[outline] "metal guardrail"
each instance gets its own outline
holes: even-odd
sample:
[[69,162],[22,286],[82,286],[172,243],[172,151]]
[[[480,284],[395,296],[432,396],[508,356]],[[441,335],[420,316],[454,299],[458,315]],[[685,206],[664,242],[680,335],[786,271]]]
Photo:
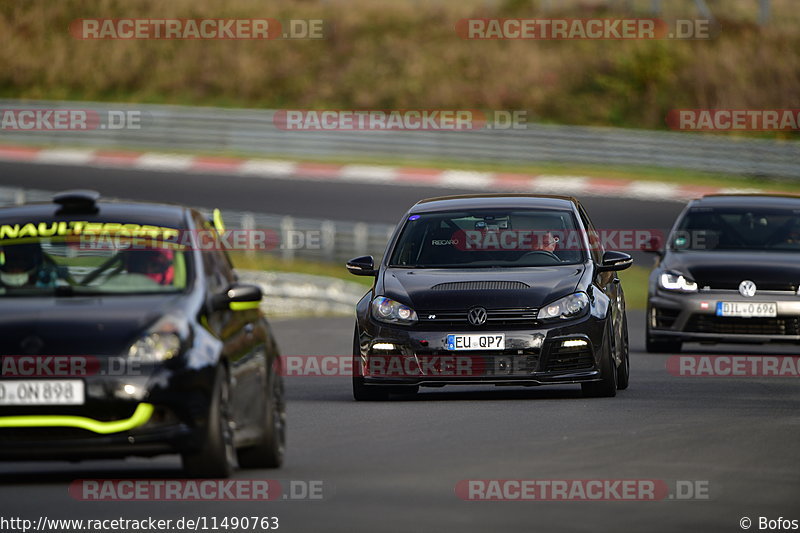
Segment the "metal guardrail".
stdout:
[[[275,248],[263,252],[286,260],[299,259],[333,263],[343,263],[352,258],[364,255],[373,255],[378,262],[382,258],[385,248],[394,226],[385,224],[369,224],[362,222],[355,222],[315,219],[228,210],[222,211],[227,229],[263,230],[274,232],[277,242]],[[251,254],[260,252],[249,250]]]
[[343,316],[353,316],[355,305],[368,290],[366,286],[357,283],[329,277],[282,272],[268,272],[238,269],[239,280],[246,282],[257,284],[265,297],[261,305],[265,313],[271,317],[326,316],[334,315]]
[[[274,237],[275,246],[267,250],[246,250],[251,255],[263,253],[286,260],[301,259],[312,261],[342,264],[351,258],[363,255],[373,255],[378,262],[383,254],[390,235],[395,226],[384,224],[367,224],[363,222],[354,222],[304,218],[231,210],[221,210],[227,229],[236,230],[257,230],[265,232]],[[6,187],[0,187],[0,206],[19,205],[28,202],[50,202],[53,195],[52,191]],[[210,216],[208,209],[202,207],[197,209],[206,216]]]
[[513,130],[441,131],[285,131],[273,124],[274,110],[208,108],[176,106],[4,100],[0,100],[0,109],[87,109],[101,113],[108,110],[140,112],[142,119],[141,129],[95,129],[84,131],[1,131],[0,139],[5,142],[105,148],[127,148],[247,153],[268,156],[300,156],[446,158],[464,161],[529,163],[540,162],[621,165],[640,165],[726,173],[784,179],[800,179],[800,142],[778,141],[704,134],[608,128],[528,124],[526,129]]

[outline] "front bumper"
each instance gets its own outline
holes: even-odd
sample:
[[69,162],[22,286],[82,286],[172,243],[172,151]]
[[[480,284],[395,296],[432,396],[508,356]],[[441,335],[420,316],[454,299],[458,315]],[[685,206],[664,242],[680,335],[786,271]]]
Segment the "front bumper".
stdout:
[[169,368],[162,366],[139,375],[110,376],[96,375],[83,377],[86,401],[81,405],[59,406],[0,406],[0,460],[48,459],[69,460],[124,457],[133,455],[146,456],[181,452],[196,449],[204,432],[210,404],[210,389],[214,376],[214,368],[189,369],[184,367]]
[[[430,329],[386,325],[370,319],[360,336],[360,365],[355,365],[354,372],[363,377],[365,384],[438,386],[459,384],[466,385],[486,384],[527,386],[580,383],[601,380],[600,359],[607,329],[604,320],[589,315],[572,321],[550,325],[534,324],[524,327],[471,328],[467,326]],[[500,334],[505,334],[505,350],[447,350],[446,345],[447,334]],[[573,343],[583,345],[563,347],[565,340]],[[391,344],[391,349],[375,348]]]
[[[675,340],[689,342],[738,343],[791,343],[800,341],[800,295],[783,291],[761,291],[751,298],[741,296],[737,291],[725,290],[707,290],[694,293],[675,293],[659,290],[648,297],[647,325],[649,337],[653,340]],[[754,303],[765,302],[777,304],[777,316],[768,318],[721,317],[716,314],[717,302],[729,302]]]

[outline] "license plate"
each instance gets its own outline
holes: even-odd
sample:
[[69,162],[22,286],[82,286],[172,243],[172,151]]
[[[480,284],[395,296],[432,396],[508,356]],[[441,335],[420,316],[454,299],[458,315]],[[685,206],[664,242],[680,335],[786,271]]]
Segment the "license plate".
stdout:
[[15,406],[26,405],[80,405],[85,403],[84,386],[83,380],[16,380],[0,381],[0,405],[11,405]]
[[716,315],[724,317],[743,317],[747,318],[756,317],[777,317],[777,304],[773,302],[717,302]]
[[448,334],[446,341],[446,349],[451,351],[468,350],[501,350],[505,349],[505,334]]

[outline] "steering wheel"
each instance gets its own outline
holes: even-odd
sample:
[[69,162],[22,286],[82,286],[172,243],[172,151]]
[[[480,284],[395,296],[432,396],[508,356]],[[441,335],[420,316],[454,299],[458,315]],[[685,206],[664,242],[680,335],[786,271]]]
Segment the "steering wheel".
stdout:
[[516,262],[522,261],[526,258],[535,254],[543,256],[552,259],[556,263],[561,263],[561,259],[556,255],[550,251],[542,250],[536,250],[527,252],[520,257]]

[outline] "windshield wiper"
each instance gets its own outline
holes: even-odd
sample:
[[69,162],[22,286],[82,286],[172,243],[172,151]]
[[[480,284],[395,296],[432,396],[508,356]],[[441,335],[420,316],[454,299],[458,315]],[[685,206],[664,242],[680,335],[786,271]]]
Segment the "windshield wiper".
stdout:
[[58,297],[67,297],[84,295],[89,294],[96,294],[97,290],[93,288],[76,285],[63,285],[54,287],[54,295]]

